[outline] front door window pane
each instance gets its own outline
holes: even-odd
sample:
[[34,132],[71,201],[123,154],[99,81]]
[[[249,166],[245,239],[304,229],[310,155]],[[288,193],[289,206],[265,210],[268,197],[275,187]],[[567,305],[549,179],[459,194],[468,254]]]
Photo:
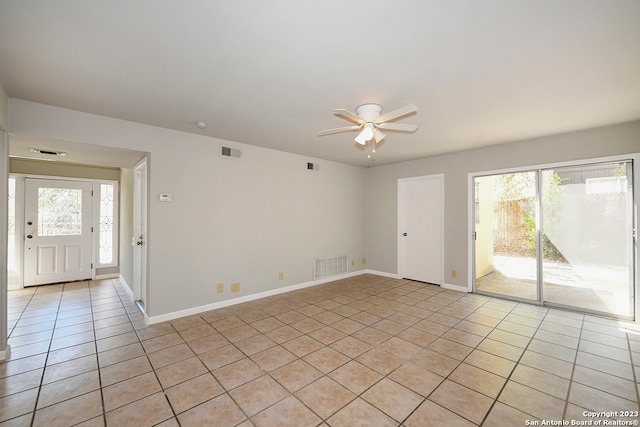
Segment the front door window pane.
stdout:
[[82,190],[78,189],[50,188],[38,188],[38,236],[62,236],[81,235],[82,229]]

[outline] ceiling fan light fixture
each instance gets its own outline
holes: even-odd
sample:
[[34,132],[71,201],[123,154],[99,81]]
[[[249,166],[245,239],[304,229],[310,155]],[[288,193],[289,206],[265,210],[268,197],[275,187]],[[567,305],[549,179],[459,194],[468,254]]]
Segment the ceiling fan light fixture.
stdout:
[[363,129],[360,133],[355,139],[356,142],[362,145],[364,145],[374,137],[374,127],[373,123],[366,123]]
[[386,135],[378,129],[374,129],[376,130],[373,133],[373,137],[375,141],[375,143],[379,143],[384,139]]

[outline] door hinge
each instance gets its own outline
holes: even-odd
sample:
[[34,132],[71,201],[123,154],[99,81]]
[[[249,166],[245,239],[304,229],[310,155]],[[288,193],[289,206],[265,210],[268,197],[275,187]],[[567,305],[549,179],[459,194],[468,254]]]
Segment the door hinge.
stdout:
[[474,231],[473,234],[473,238],[475,242],[477,239],[477,232]]
[[93,269],[93,263],[91,263],[90,268]]
[[91,230],[92,234],[94,232],[94,228],[92,225]]

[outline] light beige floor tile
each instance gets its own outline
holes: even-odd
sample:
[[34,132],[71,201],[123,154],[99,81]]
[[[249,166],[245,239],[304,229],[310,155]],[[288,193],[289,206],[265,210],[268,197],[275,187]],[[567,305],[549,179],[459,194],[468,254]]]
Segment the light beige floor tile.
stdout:
[[173,417],[173,413],[164,395],[164,393],[160,392],[136,401],[130,404],[106,413],[107,425],[122,426],[132,426],[141,427],[152,426]]
[[249,356],[267,349],[276,345],[274,341],[267,337],[261,334],[260,334],[235,342],[235,346],[245,354]]
[[328,326],[324,326],[309,333],[309,336],[322,343],[326,345],[330,344],[343,338],[347,335],[343,332]]
[[568,379],[553,375],[544,371],[520,364],[515,369],[510,379],[511,380],[537,390],[551,395],[562,400],[566,400],[570,382]]
[[209,371],[197,357],[192,357],[155,370],[155,372],[162,385],[162,387],[166,389],[172,386],[205,373]]
[[404,359],[395,354],[385,350],[380,347],[377,347],[363,354],[356,359],[359,362],[363,365],[368,367],[383,375],[387,375],[403,363]]
[[149,353],[147,353],[147,357],[155,369],[192,357],[196,354],[191,349],[186,343],[182,343],[175,346]]
[[343,354],[329,347],[324,347],[312,353],[311,353],[304,357],[304,360],[312,366],[322,372],[326,374],[350,361],[351,359]]
[[198,427],[207,426],[218,427],[235,426],[247,418],[240,409],[226,393],[193,408],[177,416],[180,422],[183,427]]
[[244,358],[215,370],[213,373],[216,378],[226,390],[231,390],[237,387],[261,376],[265,374],[256,363],[247,358]]
[[146,352],[150,353],[174,346],[185,342],[180,335],[176,332],[171,332],[173,333],[164,334],[157,337],[142,341],[142,345],[143,345]]
[[57,381],[76,375],[98,369],[97,358],[95,354],[92,354],[87,356],[82,357],[47,366],[44,373],[43,380],[43,384],[47,384],[52,382]]
[[220,334],[216,332],[212,334],[201,338],[193,339],[186,342],[195,354],[201,354],[230,344],[229,341]]
[[211,372],[215,370],[244,358],[245,358],[245,355],[233,345],[227,345],[199,355],[199,358]]
[[423,396],[427,397],[445,378],[416,365],[410,362],[402,364],[387,377]]
[[306,335],[303,335],[299,337],[287,342],[282,344],[282,346],[297,356],[302,357],[324,346],[322,343]]
[[414,356],[410,361],[418,366],[433,372],[441,376],[446,377],[457,367],[460,362],[457,360],[436,352],[426,348]]
[[358,420],[361,425],[369,427],[388,427],[397,426],[397,422],[390,417],[358,397],[342,409],[328,420],[328,424],[334,427],[353,427],[353,420]]
[[356,394],[360,394],[382,378],[383,376],[375,371],[355,361],[351,361],[335,370],[329,374],[331,378]]
[[37,369],[0,379],[0,398],[13,394],[25,391],[30,389],[39,387],[41,383],[43,373],[43,369]]
[[0,422],[32,412],[34,409],[36,404],[36,400],[38,396],[38,388],[35,388],[20,392],[1,398],[0,399]]
[[229,393],[234,400],[246,414],[250,417],[265,409],[289,395],[286,389],[276,382],[273,378],[267,375],[262,376],[234,389]]
[[430,400],[447,409],[461,416],[466,419],[478,424],[482,421],[493,403],[493,399],[449,380],[445,380],[429,397]]
[[466,363],[462,363],[449,375],[448,379],[449,379],[492,398],[496,399],[506,381],[505,378],[474,366]]
[[70,377],[51,383],[44,385],[40,388],[40,394],[38,399],[37,410],[77,396],[89,392],[100,389],[100,384],[98,370],[88,372]]
[[129,404],[145,397],[161,391],[162,389],[154,373],[150,372],[129,379],[104,388],[103,392],[105,411],[110,411]]
[[407,427],[422,427],[426,426],[435,427],[473,427],[475,424],[444,408],[429,400],[426,400],[422,405],[417,408],[415,412],[411,415],[403,425]]
[[340,409],[345,406],[356,397],[356,395],[329,377],[325,376],[312,383],[295,393],[296,397],[324,419],[328,418]]
[[172,387],[165,390],[165,393],[175,413],[179,414],[211,399],[223,393],[224,390],[210,373],[205,374],[197,377]]
[[64,427],[92,419],[101,415],[103,411],[101,395],[99,390],[90,393],[81,395],[54,405],[36,411],[33,422],[33,427]]
[[532,388],[520,384],[513,381],[508,381],[498,399],[501,402],[537,418],[544,419],[561,419],[563,414],[564,406],[564,400],[559,399],[548,394],[540,392]]
[[310,410],[293,396],[289,396],[253,417],[252,422],[257,427],[269,427],[273,426],[290,427],[310,427],[317,426],[321,420]]
[[330,347],[342,353],[351,358],[355,358],[372,348],[372,346],[365,342],[351,336],[348,336],[344,338],[331,344]]
[[569,397],[569,402],[584,408],[594,411],[606,411],[606,408],[627,408],[623,410],[638,410],[638,401],[631,401],[579,383],[572,382]]
[[277,343],[280,344],[290,341],[298,337],[302,336],[302,333],[296,329],[292,328],[291,326],[286,325],[269,331],[264,335],[266,335]]
[[264,350],[251,356],[251,359],[260,366],[260,368],[267,372],[270,372],[283,366],[298,358],[293,354],[280,345],[276,345],[266,350]]
[[153,369],[146,356],[139,356],[139,357],[127,360],[116,364],[110,365],[100,369],[101,381],[102,388],[151,371]]
[[361,395],[363,399],[399,422],[401,422],[423,402],[424,398],[418,394],[388,378],[384,378],[374,385]]
[[[517,409],[504,404],[500,402],[496,402],[483,423],[483,427],[493,427],[516,426],[523,426],[527,425],[527,421],[529,421],[531,426],[534,420],[540,422],[540,419],[531,416],[522,412]],[[568,417],[565,419],[572,419]]]
[[321,377],[323,374],[301,359],[298,359],[272,372],[271,376],[275,379],[292,393]]

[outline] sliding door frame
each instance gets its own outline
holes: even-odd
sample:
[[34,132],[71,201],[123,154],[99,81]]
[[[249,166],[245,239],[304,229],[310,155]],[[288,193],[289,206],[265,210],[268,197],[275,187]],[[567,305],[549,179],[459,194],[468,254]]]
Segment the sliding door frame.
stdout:
[[[631,161],[632,166],[633,192],[631,196],[632,202],[631,222],[632,234],[632,285],[631,290],[634,301],[632,309],[632,320],[640,324],[640,288],[639,279],[640,275],[638,241],[638,229],[640,210],[640,153],[612,156],[522,166],[509,168],[472,172],[468,174],[468,275],[468,292],[476,292],[475,227],[476,210],[475,197],[475,179],[479,177],[494,175],[535,171],[537,176],[536,183],[536,258],[540,261],[542,248],[541,205],[541,181],[539,175],[541,170],[601,163],[610,163]],[[478,292],[487,295],[517,301],[571,310],[575,310],[579,308],[544,302],[543,287],[541,286],[543,263],[537,261],[538,301],[534,300],[484,292]],[[592,313],[588,310],[579,309],[585,313]],[[599,311],[591,314],[602,315]],[[629,320],[626,316],[620,319]]]

